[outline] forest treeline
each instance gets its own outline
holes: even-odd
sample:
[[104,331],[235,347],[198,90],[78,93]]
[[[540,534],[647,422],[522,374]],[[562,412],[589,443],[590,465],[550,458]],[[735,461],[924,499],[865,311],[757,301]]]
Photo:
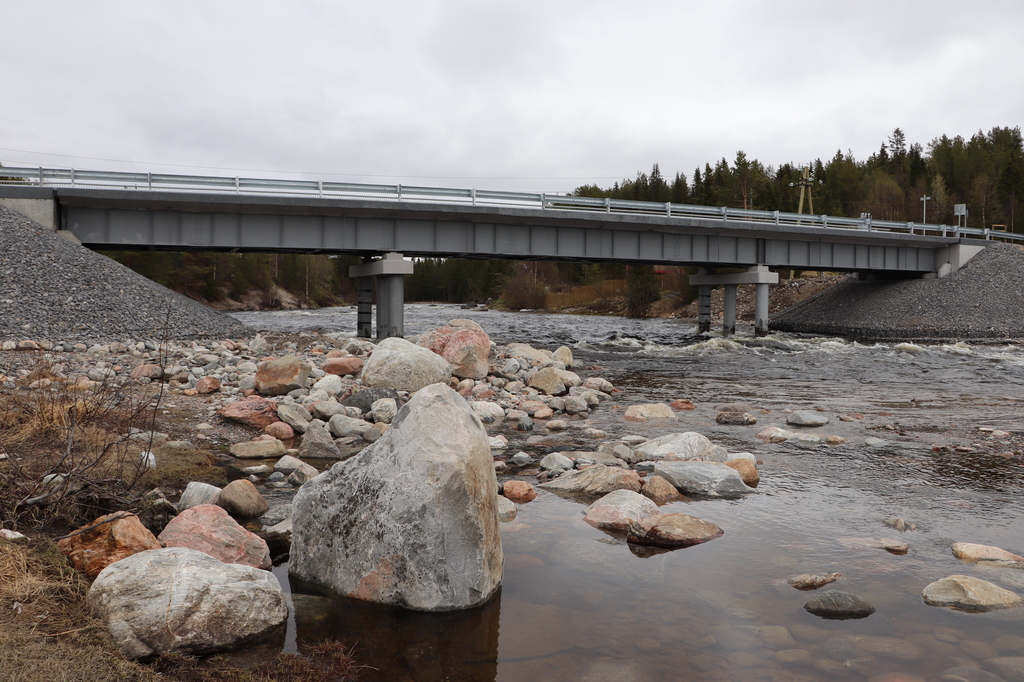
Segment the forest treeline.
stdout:
[[[970,138],[941,136],[926,144],[908,143],[904,132],[897,127],[870,157],[858,161],[850,151],[808,163],[814,213],[853,217],[869,214],[879,220],[921,222],[926,209],[928,223],[955,225],[954,204],[967,204],[969,227],[1005,226],[1008,231],[1024,232],[1019,213],[1024,193],[1024,142],[1019,128],[993,128],[987,133],[980,131]],[[114,252],[107,254],[149,278],[185,294],[208,302],[237,301],[250,307],[277,307],[288,297],[300,305],[323,306],[355,301],[354,282],[347,277],[348,266],[359,262],[357,257],[314,255],[148,252]],[[538,308],[544,294],[611,279],[625,279],[635,299],[632,312],[641,314],[656,296],[652,267],[599,264],[451,259],[418,259],[414,274],[405,279],[407,301],[479,302],[503,298],[512,308]],[[573,195],[797,212],[803,164],[766,165],[739,150],[731,162],[724,158],[694,170],[691,177],[677,171],[669,180],[656,162],[650,170],[604,188],[589,184],[574,189]],[[930,196],[926,208],[920,198]]]

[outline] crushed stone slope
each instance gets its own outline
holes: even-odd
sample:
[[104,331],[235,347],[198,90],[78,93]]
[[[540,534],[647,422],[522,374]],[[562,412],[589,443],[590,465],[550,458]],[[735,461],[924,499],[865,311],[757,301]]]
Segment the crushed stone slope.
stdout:
[[45,339],[56,342],[106,343],[112,341],[178,339],[252,336],[252,330],[236,320],[151,281],[107,257],[62,239],[53,232],[11,210],[0,206],[0,340]]
[[1024,338],[1024,252],[1009,244],[995,243],[979,253],[957,272],[942,279],[857,282],[846,280],[817,296],[779,313],[770,323],[772,328],[785,331],[838,335],[866,340],[970,340]]

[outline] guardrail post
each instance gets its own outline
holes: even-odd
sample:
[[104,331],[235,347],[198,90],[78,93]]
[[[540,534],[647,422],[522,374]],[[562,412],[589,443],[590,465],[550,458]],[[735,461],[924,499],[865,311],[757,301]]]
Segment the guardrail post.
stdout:
[[471,192],[471,204],[475,206],[477,204],[476,189],[474,188],[470,190]]
[[824,228],[828,228],[828,216],[824,214],[821,216],[822,220],[822,227]]
[[546,193],[542,192],[540,195],[541,208],[542,210],[546,209]]
[[152,189],[152,180],[151,173],[147,171],[147,189],[151,191]]
[[669,218],[670,217],[672,216],[672,212],[671,207],[672,206],[671,202],[666,202],[665,207],[666,205],[666,214]]
[[236,194],[240,193],[240,181],[239,177],[236,176],[234,179],[235,188]]
[[43,184],[43,168],[40,166],[38,170],[39,175],[38,184],[41,185]]
[[724,220],[728,220],[728,208],[724,206],[721,209],[722,219]]
[[397,197],[400,202],[402,199],[402,185],[398,183],[397,188]]
[[984,228],[984,237],[987,241],[991,239],[991,233],[990,228]]
[[907,225],[908,231],[910,235],[914,235],[914,223],[908,220]]
[[74,187],[75,185],[75,169],[72,168],[70,171],[71,186]]
[[773,212],[774,216],[774,220],[775,224],[780,224],[780,211],[776,210]]

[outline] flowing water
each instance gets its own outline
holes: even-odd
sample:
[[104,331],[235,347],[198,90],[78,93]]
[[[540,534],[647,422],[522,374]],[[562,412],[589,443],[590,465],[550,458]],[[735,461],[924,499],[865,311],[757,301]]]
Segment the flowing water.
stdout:
[[[884,672],[908,671],[930,680],[950,666],[979,665],[996,656],[1024,656],[1024,608],[973,614],[925,605],[920,591],[932,581],[954,574],[973,575],[1024,595],[1024,570],[964,564],[950,553],[952,542],[978,542],[1024,554],[1024,465],[1012,452],[1024,435],[1024,347],[1002,346],[855,344],[843,340],[776,335],[767,338],[696,336],[693,325],[678,321],[461,310],[456,306],[408,305],[405,332],[414,335],[458,317],[476,320],[498,344],[521,340],[548,349],[569,344],[580,366],[601,366],[580,374],[603,376],[623,391],[600,406],[586,423],[616,436],[697,430],[733,452],[750,451],[760,459],[758,493],[739,500],[710,499],[669,502],[662,511],[687,513],[720,525],[725,535],[706,544],[664,553],[635,552],[624,540],[586,525],[581,514],[587,501],[566,499],[541,490],[536,500],[520,506],[517,519],[501,526],[505,565],[502,592],[481,609],[449,614],[413,613],[303,593],[294,584],[287,650],[330,637],[354,644],[371,680],[801,680],[866,679]],[[795,573],[842,573],[833,586],[868,600],[878,611],[862,620],[822,620],[802,608],[816,593],[796,591],[784,582]],[[351,331],[356,327],[353,307],[317,311],[240,313],[235,316],[256,328],[277,331]],[[843,445],[764,444],[753,436],[767,425],[784,426],[788,409],[822,409],[832,422],[812,432],[846,437]],[[688,398],[698,405],[671,424],[632,424],[621,417],[626,405]],[[506,454],[595,449],[594,441],[527,443],[527,435],[496,426],[511,440]],[[757,426],[718,426],[713,406],[739,400],[754,406]],[[889,554],[871,543],[886,537],[910,543],[906,555]],[[918,530],[900,532],[883,524],[891,516],[917,523]],[[843,423],[837,416],[857,412],[865,418]],[[868,437],[884,438],[884,446],[866,447]],[[287,589],[286,567],[275,569]],[[996,438],[982,428],[1009,433]]]

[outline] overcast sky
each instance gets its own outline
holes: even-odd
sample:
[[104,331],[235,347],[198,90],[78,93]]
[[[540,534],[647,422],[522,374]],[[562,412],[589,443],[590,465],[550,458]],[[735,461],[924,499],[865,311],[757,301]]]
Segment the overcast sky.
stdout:
[[5,0],[0,7],[0,163],[98,169],[267,176],[488,188],[563,191],[591,182],[604,186],[658,163],[666,177],[742,151],[766,164],[797,163],[847,150],[864,160],[899,126],[912,143],[1020,124],[1024,110],[1024,1],[1014,0],[771,1],[767,0],[502,2],[430,0],[399,2],[175,0],[171,2]]

